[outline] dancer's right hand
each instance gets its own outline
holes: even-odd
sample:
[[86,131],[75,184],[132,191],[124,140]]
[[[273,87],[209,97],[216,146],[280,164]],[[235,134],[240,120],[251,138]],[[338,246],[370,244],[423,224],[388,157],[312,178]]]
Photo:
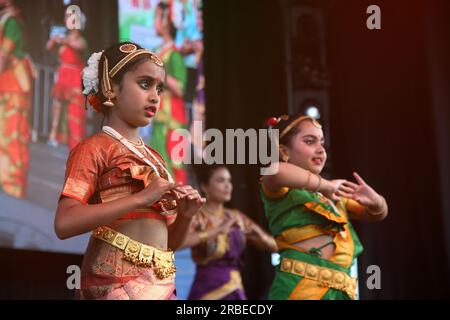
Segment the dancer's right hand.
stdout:
[[342,179],[335,179],[333,180],[327,180],[327,181],[322,192],[324,196],[334,201],[340,201],[339,192],[340,187],[348,180]]
[[173,189],[177,185],[170,183],[166,180],[158,176],[154,175],[151,179],[151,182],[142,190],[134,194],[137,200],[139,206],[147,207],[152,205],[156,202],[160,200],[165,194]]

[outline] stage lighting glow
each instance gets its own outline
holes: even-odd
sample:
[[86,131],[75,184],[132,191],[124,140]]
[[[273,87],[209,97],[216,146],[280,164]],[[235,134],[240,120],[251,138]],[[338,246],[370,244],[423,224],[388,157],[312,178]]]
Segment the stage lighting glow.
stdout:
[[311,106],[307,107],[305,112],[306,114],[307,115],[315,119],[320,119],[320,114],[319,109],[315,106]]

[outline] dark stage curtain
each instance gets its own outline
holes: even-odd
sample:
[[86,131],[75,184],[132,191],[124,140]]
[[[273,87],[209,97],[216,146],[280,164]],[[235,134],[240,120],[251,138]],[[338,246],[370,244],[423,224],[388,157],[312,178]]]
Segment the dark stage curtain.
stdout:
[[[390,211],[388,218],[379,224],[357,223],[356,227],[366,250],[359,260],[361,299],[405,299],[450,297],[449,274],[449,252],[448,185],[448,127],[442,128],[442,124],[448,124],[448,111],[441,117],[441,110],[448,107],[448,65],[448,40],[449,23],[444,18],[449,11],[446,1],[376,1],[381,9],[382,30],[373,31],[366,29],[366,9],[373,1],[348,0],[344,1],[316,1],[315,5],[321,6],[326,17],[328,69],[331,76],[330,104],[331,153],[333,158],[332,172],[334,177],[352,179],[352,171],[356,171],[388,200]],[[207,126],[219,128],[259,128],[268,116],[286,113],[285,68],[282,38],[281,1],[257,0],[207,0],[205,4],[205,51],[207,107]],[[238,207],[261,224],[265,221],[258,191],[258,169],[253,166],[232,166],[235,189],[232,205]],[[273,275],[267,254],[248,249],[245,258],[244,281],[250,298],[259,298],[265,294]],[[367,267],[371,265],[378,265],[381,270],[381,290],[367,290]]]
[[[277,1],[227,1],[214,1],[206,1],[204,6],[206,86],[206,117],[207,127],[221,129],[224,134],[226,129],[241,128],[245,130],[249,128],[262,128],[265,119],[272,115],[286,110],[286,97],[284,85],[283,42],[281,35],[281,8]],[[231,207],[239,208],[251,218],[263,226],[267,226],[258,188],[259,168],[255,165],[235,165],[230,167],[233,178],[234,189]],[[273,272],[269,254],[247,247],[243,261],[243,280],[248,297],[252,299],[265,299],[273,277]]]

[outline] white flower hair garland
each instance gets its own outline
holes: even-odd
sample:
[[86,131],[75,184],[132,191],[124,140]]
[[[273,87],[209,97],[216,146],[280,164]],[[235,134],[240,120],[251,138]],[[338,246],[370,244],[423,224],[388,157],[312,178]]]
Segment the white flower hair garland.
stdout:
[[99,62],[100,58],[104,51],[99,51],[101,52],[96,52],[92,53],[87,62],[88,65],[83,69],[82,74],[83,84],[84,88],[83,93],[84,95],[88,95],[93,93],[97,93],[99,90],[98,86],[99,86],[98,72]]

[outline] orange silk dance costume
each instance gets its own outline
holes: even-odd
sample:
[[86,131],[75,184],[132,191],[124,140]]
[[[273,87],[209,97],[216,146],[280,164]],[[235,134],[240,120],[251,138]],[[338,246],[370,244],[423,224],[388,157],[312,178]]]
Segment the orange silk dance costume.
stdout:
[[[83,141],[71,152],[67,163],[65,181],[61,195],[78,200],[84,204],[93,204],[104,203],[125,197],[140,191],[149,184],[154,173],[152,168],[146,164],[117,140],[104,133],[99,133]],[[161,215],[162,211],[160,204],[155,204],[150,207],[139,208],[125,215],[120,219],[130,219],[143,217],[166,220],[168,225],[174,222],[176,215],[176,211],[169,211],[166,216]],[[144,148],[137,148],[157,167],[160,175],[163,179],[169,179],[164,171],[153,159]],[[162,164],[166,164],[157,152],[149,148]]]
[[[173,255],[172,251],[163,251],[130,239],[124,235],[106,227],[99,227],[93,233],[83,259],[81,288],[78,292],[78,298],[83,299],[131,300],[138,299],[163,300],[175,298]],[[79,200],[82,204],[93,204],[104,203],[125,197],[141,190],[148,185],[154,173],[152,168],[120,142],[104,133],[99,133],[88,138],[76,146],[70,154],[67,163],[65,181],[61,195]],[[140,208],[125,215],[119,219],[148,218],[166,220],[167,225],[172,224],[176,217],[176,209],[163,212],[160,204],[155,204],[150,207]],[[154,164],[162,178],[169,179],[164,171],[148,153],[144,147],[138,147],[140,152],[148,158]],[[159,154],[151,150],[161,164],[166,165]],[[143,254],[145,258],[146,264],[138,263]],[[136,253],[135,260],[127,257],[130,253]],[[124,247],[118,246],[120,237],[124,243]],[[146,257],[144,249],[148,251]],[[133,251],[133,246],[138,249]]]

